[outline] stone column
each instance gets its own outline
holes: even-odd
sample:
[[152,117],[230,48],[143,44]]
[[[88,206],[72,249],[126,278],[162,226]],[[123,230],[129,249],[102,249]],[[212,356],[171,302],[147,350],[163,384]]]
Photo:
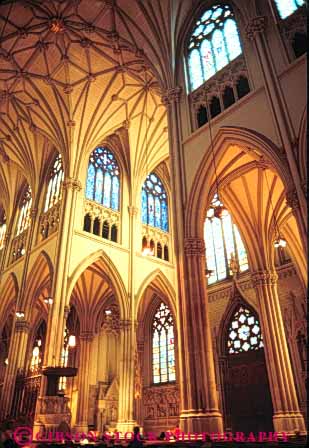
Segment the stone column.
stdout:
[[77,408],[76,423],[75,428],[78,432],[83,433],[81,432],[88,433],[88,427],[89,385],[89,379],[90,371],[89,373],[90,357],[91,343],[94,337],[93,333],[89,332],[84,332],[79,335],[80,345],[79,370],[78,377],[78,397]]
[[211,333],[209,321],[205,269],[205,244],[203,239],[195,238],[186,238],[184,247],[186,260],[186,275],[185,279],[187,290],[186,296],[180,305],[179,314],[179,331],[182,336],[181,358],[180,367],[182,371],[181,385],[182,405],[180,416],[180,426],[186,432],[223,432],[222,416],[219,410],[216,386]]
[[135,337],[134,325],[129,321],[123,320],[121,321],[120,340],[120,348],[121,352],[119,374],[119,395],[118,416],[117,429],[122,432],[132,431],[136,423],[133,416],[134,410],[134,385],[135,367],[134,363]]
[[272,398],[274,412],[273,421],[275,431],[279,432],[294,433],[295,430],[305,433],[306,430],[304,420],[299,408],[291,365],[285,334],[278,294],[277,289],[277,274],[273,271],[265,270],[253,273],[252,278],[253,286],[255,287],[259,302],[260,316],[265,347],[266,362]]
[[0,418],[3,419],[10,413],[12,404],[16,378],[18,372],[24,369],[27,346],[29,331],[29,323],[24,320],[16,320],[15,323],[12,334],[8,358],[8,364],[6,370],[2,392],[0,408],[1,409]]
[[296,217],[305,252],[307,247],[307,203],[295,157],[295,152],[294,148],[297,144],[297,140],[281,85],[281,82],[277,75],[276,69],[269,46],[266,32],[267,18],[263,16],[258,16],[251,19],[248,24],[246,30],[248,39],[252,40],[254,44],[264,80],[265,89],[269,100],[269,106],[272,112],[275,128],[281,145],[282,151],[280,163],[284,162],[283,157],[286,157],[290,172],[291,179],[291,183],[294,182],[295,188],[295,193],[299,202],[300,211]]
[[55,271],[54,275],[51,295],[53,299],[53,304],[51,310],[51,317],[48,322],[46,341],[46,348],[44,358],[44,364],[47,366],[54,366],[59,364],[60,360],[60,356],[63,344],[63,337],[65,321],[65,315],[68,268],[69,264],[76,204],[77,192],[81,190],[81,184],[77,179],[67,178],[63,183],[64,194],[63,195],[60,222],[58,231],[55,262]]

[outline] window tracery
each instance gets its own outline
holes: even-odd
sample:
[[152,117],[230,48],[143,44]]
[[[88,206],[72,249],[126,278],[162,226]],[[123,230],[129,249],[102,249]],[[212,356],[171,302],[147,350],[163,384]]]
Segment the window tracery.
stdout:
[[219,205],[223,205],[215,195],[210,207],[208,211],[204,227],[204,235],[206,246],[206,255],[207,269],[212,272],[208,279],[208,285],[224,279],[231,275],[230,263],[232,258],[235,257],[237,264],[238,262],[240,272],[246,271],[249,267],[247,254],[239,232],[237,227],[233,222],[231,217],[228,211],[221,219],[214,216],[214,208]]
[[113,153],[108,148],[99,146],[91,153],[89,161],[86,188],[86,198],[92,201],[94,201],[106,207],[117,211],[119,210],[120,186],[120,177],[118,165]]
[[220,4],[216,4],[204,12],[196,22],[195,26],[190,38],[188,48],[188,61],[191,90],[196,89],[216,73],[242,53],[241,45],[237,26],[232,8],[228,5]]
[[61,200],[62,193],[61,184],[63,180],[64,176],[62,157],[59,153],[54,162],[52,169],[50,170],[49,177],[48,187],[45,202],[44,212],[45,212],[54,206],[58,202]]
[[157,175],[151,172],[147,177],[142,188],[142,222],[147,225],[158,228],[167,233],[169,228],[168,221],[168,214],[167,195],[164,187],[161,181]]
[[251,350],[258,350],[264,347],[259,320],[249,309],[242,305],[241,305],[234,314],[229,325],[228,334],[227,349],[229,354],[236,354],[250,351]]
[[28,185],[26,189],[22,198],[20,209],[16,235],[18,236],[28,228],[30,224],[31,215],[32,195],[31,189],[29,185]]
[[281,19],[284,19],[291,15],[300,7],[304,5],[304,0],[275,0],[276,6]]
[[154,316],[152,327],[152,354],[153,380],[154,384],[157,384],[171,382],[176,380],[175,365],[174,327],[173,318],[171,313],[167,305],[161,302]]

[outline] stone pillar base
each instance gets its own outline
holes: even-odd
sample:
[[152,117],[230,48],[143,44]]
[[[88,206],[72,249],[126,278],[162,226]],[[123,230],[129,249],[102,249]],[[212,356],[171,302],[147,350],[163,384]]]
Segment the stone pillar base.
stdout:
[[133,432],[133,428],[138,425],[136,421],[132,420],[132,421],[121,422],[117,422],[117,431],[123,434],[120,434],[120,437],[123,437],[126,432]]
[[223,421],[221,413],[218,411],[209,412],[187,411],[183,411],[180,415],[180,421],[179,425],[184,433],[201,433],[205,432],[210,433],[223,433]]
[[296,431],[303,435],[307,434],[306,428],[303,416],[300,412],[288,412],[286,413],[275,413],[273,416],[274,431],[279,432],[284,432],[290,435],[295,435]]

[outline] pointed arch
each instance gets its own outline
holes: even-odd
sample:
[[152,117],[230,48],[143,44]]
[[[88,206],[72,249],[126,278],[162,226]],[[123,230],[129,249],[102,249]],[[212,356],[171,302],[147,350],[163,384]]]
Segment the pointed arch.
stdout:
[[105,253],[103,249],[101,249],[87,256],[83,261],[81,261],[75,269],[70,276],[68,281],[67,300],[67,304],[68,306],[74,288],[78,280],[84,271],[89,267],[96,262],[100,262],[104,272],[105,277],[109,278],[114,288],[114,291],[120,307],[120,315],[121,319],[129,319],[129,305],[127,293],[123,280],[116,266],[109,256]]
[[142,283],[139,288],[136,294],[136,316],[137,320],[142,321],[144,315],[148,307],[149,303],[145,303],[145,293],[147,288],[151,287],[155,293],[165,301],[170,308],[176,319],[176,309],[177,311],[176,302],[176,295],[175,291],[173,287],[167,278],[160,269],[156,269],[147,276]]
[[25,289],[25,293],[23,296],[23,300],[20,305],[25,312],[27,317],[30,318],[32,309],[36,301],[43,292],[44,290],[51,291],[52,282],[54,269],[52,262],[48,254],[43,250],[38,256],[35,261],[30,272],[29,272],[27,277]]
[[[264,159],[270,163],[278,173],[287,192],[291,188],[292,180],[289,174],[287,165],[283,164],[280,158],[280,149],[266,137],[252,130],[238,127],[221,127],[214,138],[214,152],[216,155],[216,164],[218,168],[224,156],[230,148],[238,147],[241,152],[252,160],[260,161]],[[193,236],[202,238],[204,219],[212,197],[208,193],[214,182],[214,172],[213,163],[211,155],[211,147],[209,146],[206,151],[194,178],[189,196],[185,220],[185,233],[189,236]]]
[[0,335],[5,322],[8,315],[15,310],[15,306],[19,291],[18,281],[15,273],[11,272],[3,283],[3,285],[0,291]]

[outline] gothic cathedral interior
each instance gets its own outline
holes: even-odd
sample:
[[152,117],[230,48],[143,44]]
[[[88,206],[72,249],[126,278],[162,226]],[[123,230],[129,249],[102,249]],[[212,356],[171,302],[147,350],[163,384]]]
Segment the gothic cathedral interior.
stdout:
[[177,427],[186,432],[267,431],[306,433],[306,289],[307,285],[306,58],[306,1],[298,0],[3,0],[0,5],[0,422],[13,421],[38,429],[63,427],[83,431],[132,431],[134,425],[157,434]]

